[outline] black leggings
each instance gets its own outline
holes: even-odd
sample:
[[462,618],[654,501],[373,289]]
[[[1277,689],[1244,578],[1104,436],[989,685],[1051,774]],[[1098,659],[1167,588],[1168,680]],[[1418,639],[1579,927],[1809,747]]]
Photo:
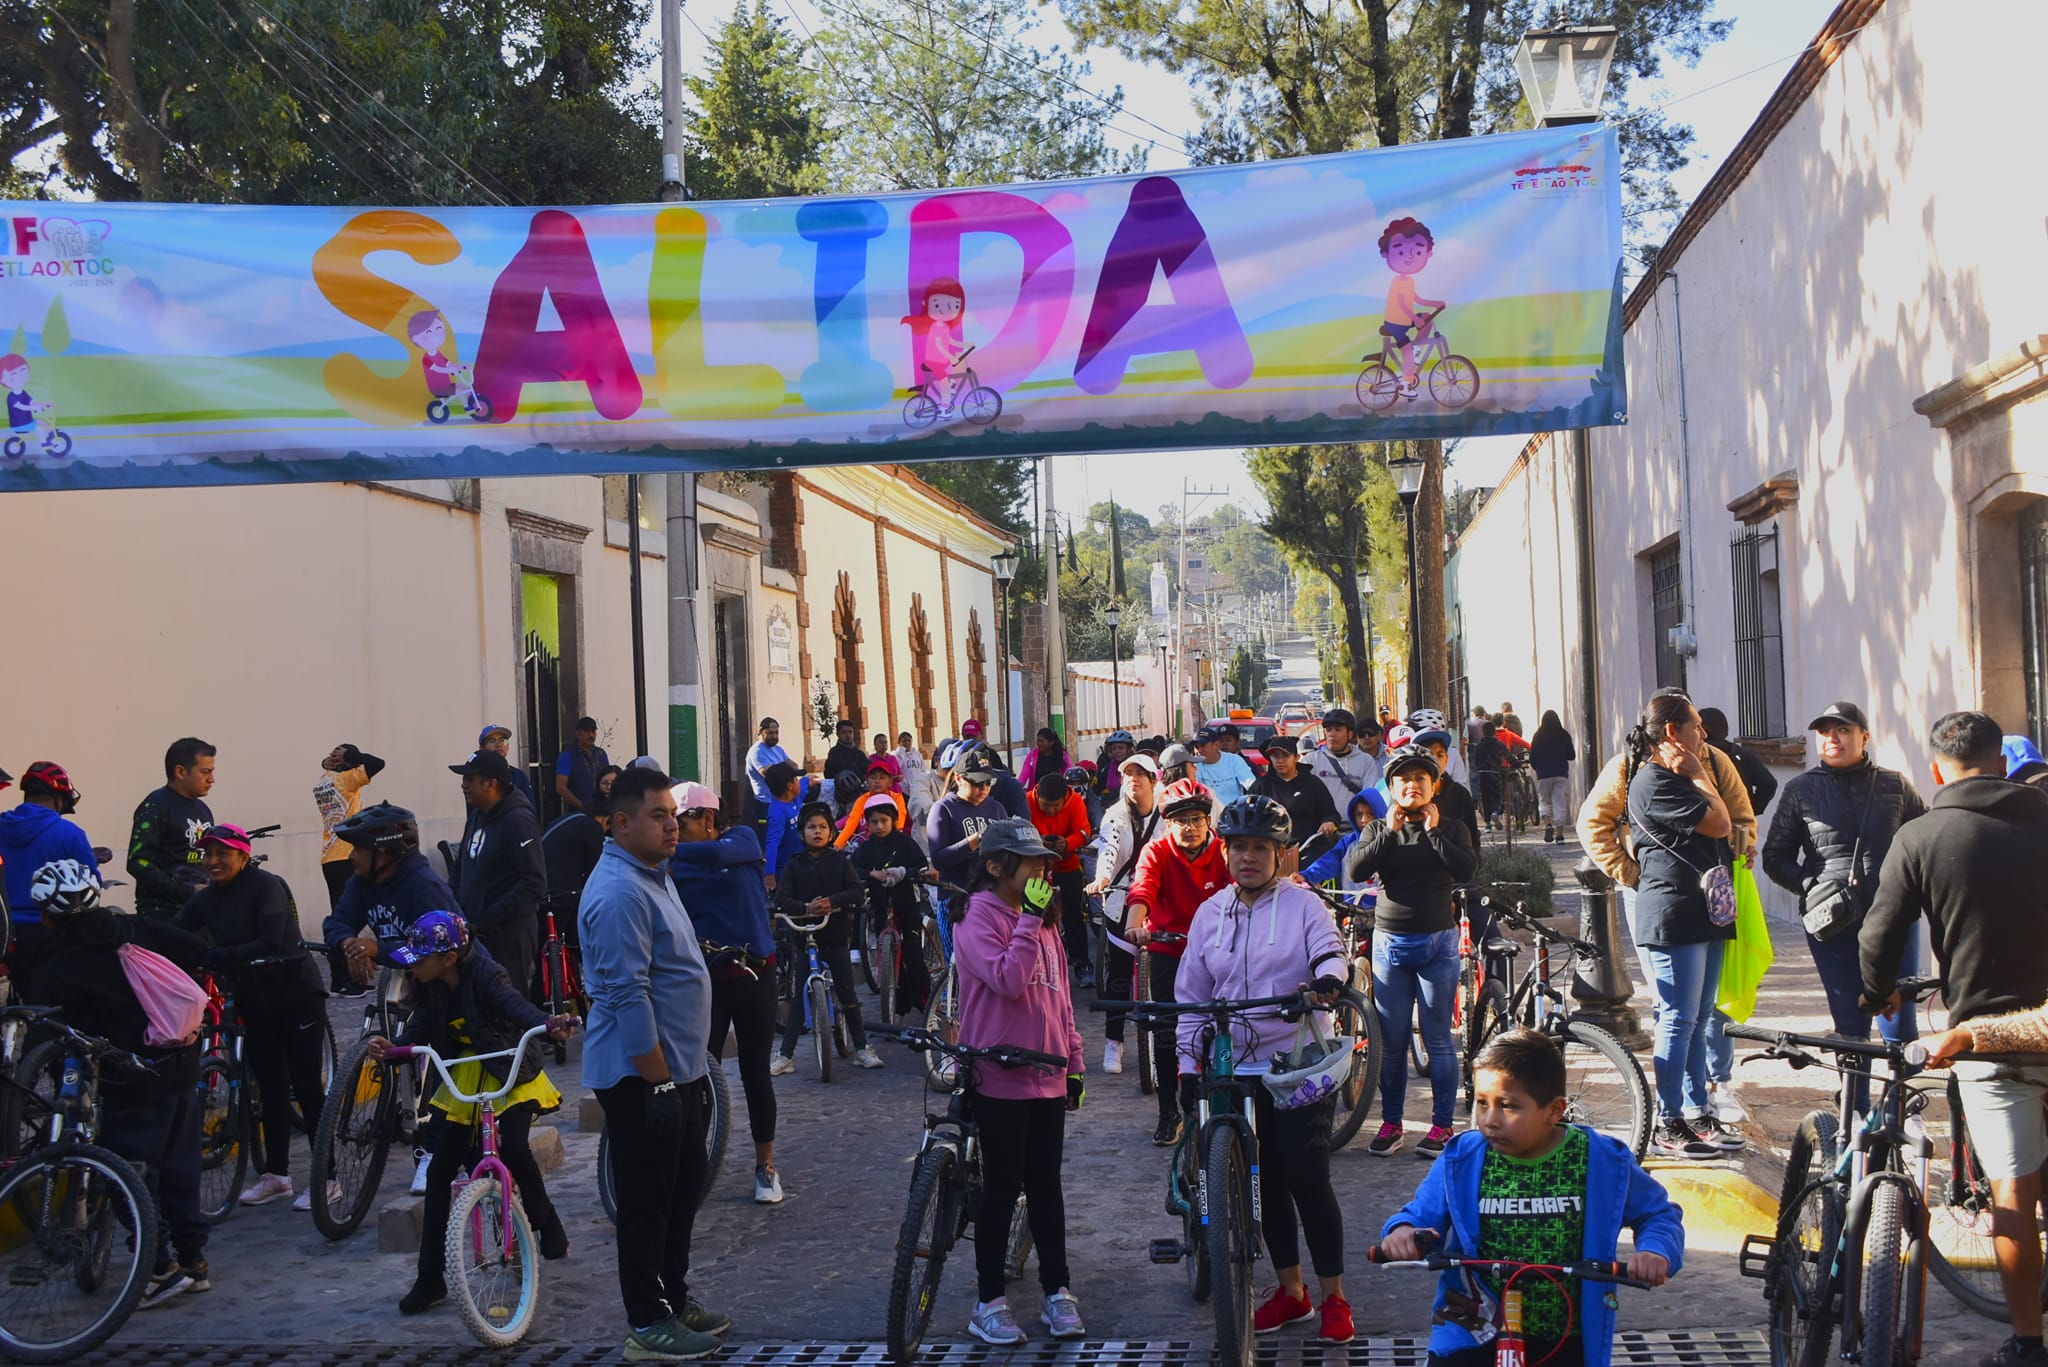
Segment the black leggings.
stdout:
[[1079,867],[1071,871],[1053,873],[1051,879],[1061,904],[1062,937],[1071,967],[1077,971],[1090,968],[1089,900],[1085,891],[1086,875]]
[[[868,1047],[856,992],[858,979],[852,964],[850,942],[832,943],[818,942],[819,954],[829,973],[841,1013],[848,1019],[855,1049]],[[804,1002],[800,999],[789,1002],[781,1049],[782,1056],[793,1057],[804,1028]],[[793,962],[798,970],[791,975],[792,990],[800,996],[807,991],[808,959]],[[824,1022],[814,1022],[813,1028],[824,1029]]]
[[295,1097],[305,1117],[307,1134],[315,1134],[324,1097],[320,1080],[325,1054],[325,996],[313,993],[278,1001],[274,1013],[262,993],[244,993],[237,1000],[245,1025],[244,1037],[248,1064],[260,1091],[265,1173],[288,1176],[292,1133],[291,1100]]
[[753,1141],[758,1145],[774,1142],[777,1112],[773,1083],[768,1070],[774,1041],[776,1002],[775,976],[772,964],[760,969],[758,977],[736,976],[713,980],[711,999],[710,1047],[713,1057],[722,1061],[728,1028],[737,1036],[737,1053]]
[[[1169,1120],[1179,1114],[1177,1044],[1176,1029],[1169,1021],[1152,1028],[1152,1039],[1158,1107],[1162,1121]],[[1174,1002],[1179,958],[1165,953],[1151,952],[1143,956],[1148,968],[1151,999],[1158,1002]]]
[[986,1302],[1005,1296],[1005,1266],[1013,1211],[1020,1192],[1025,1197],[1041,1285],[1047,1296],[1069,1285],[1061,1178],[1066,1103],[1064,1098],[1010,1099],[988,1098],[977,1094],[972,1098],[983,1167],[982,1202],[976,1213],[975,1254],[979,1301]]
[[[418,1279],[429,1284],[445,1283],[447,1223],[451,1205],[451,1185],[461,1169],[481,1156],[476,1126],[443,1120],[435,1134],[422,1213],[422,1230],[418,1256]],[[510,1173],[536,1237],[557,1218],[529,1144],[529,1131],[540,1110],[537,1102],[523,1102],[497,1113],[498,1155]]]
[[[1135,956],[1106,940],[1105,963],[1097,965],[1096,992],[1098,1000],[1131,1000],[1135,986]],[[1121,1044],[1125,1040],[1127,1013],[1120,1011],[1106,1012],[1105,1035],[1108,1040]]]
[[1321,1279],[1343,1275],[1343,1229],[1340,1209],[1331,1183],[1328,1147],[1334,1100],[1302,1108],[1282,1111],[1274,1104],[1270,1093],[1262,1084],[1253,1090],[1260,1163],[1259,1182],[1263,1232],[1271,1264],[1277,1269],[1300,1265],[1299,1236],[1305,1236],[1314,1270]]

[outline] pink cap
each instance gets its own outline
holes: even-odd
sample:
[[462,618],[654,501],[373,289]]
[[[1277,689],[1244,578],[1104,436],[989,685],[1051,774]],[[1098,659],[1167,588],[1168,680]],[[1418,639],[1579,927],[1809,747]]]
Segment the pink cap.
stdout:
[[684,781],[676,784],[671,789],[679,811],[704,810],[717,810],[721,804],[717,793],[708,786],[696,781]]
[[978,719],[970,718],[962,722],[961,729],[961,738],[966,739],[979,739],[983,733],[982,723]]

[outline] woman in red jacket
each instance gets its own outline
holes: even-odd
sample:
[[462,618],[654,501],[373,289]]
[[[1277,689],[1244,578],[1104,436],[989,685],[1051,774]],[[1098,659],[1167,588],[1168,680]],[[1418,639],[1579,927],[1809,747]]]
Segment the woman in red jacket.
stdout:
[[[1211,820],[1213,793],[1197,780],[1184,778],[1166,788],[1160,799],[1170,838],[1148,844],[1140,855],[1126,903],[1129,940],[1142,948],[1161,932],[1185,936],[1200,904],[1230,881],[1222,843],[1213,837]],[[1174,1033],[1170,1028],[1152,1030],[1159,1119],[1153,1142],[1164,1148],[1177,1142],[1183,1121],[1175,1089],[1166,1081],[1176,1076]],[[1153,947],[1146,955],[1151,996],[1154,1001],[1174,1001],[1177,972],[1186,943],[1178,941]]]

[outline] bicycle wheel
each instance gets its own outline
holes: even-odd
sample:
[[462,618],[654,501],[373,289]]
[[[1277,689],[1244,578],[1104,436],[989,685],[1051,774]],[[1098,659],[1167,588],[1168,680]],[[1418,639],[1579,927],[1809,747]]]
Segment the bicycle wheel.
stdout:
[[924,390],[920,389],[907,399],[903,408],[903,418],[906,425],[914,429],[922,429],[931,426],[940,415],[940,408]]
[[1384,1049],[1381,1028],[1376,1008],[1364,994],[1355,989],[1347,989],[1335,1005],[1333,1015],[1337,1034],[1355,1038],[1352,1068],[1338,1095],[1335,1120],[1330,1141],[1331,1152],[1342,1148],[1358,1132],[1366,1118],[1376,1095]]
[[[313,1192],[312,1213],[316,1227],[330,1240],[340,1240],[355,1231],[375,1203],[395,1125],[399,1089],[394,1065],[370,1059],[367,1038],[356,1043],[339,1068],[325,1101],[313,1146],[309,1181]],[[329,1194],[328,1182],[335,1183],[331,1199],[319,1199]]]
[[1199,1211],[1198,1190],[1197,1150],[1193,1137],[1189,1136],[1178,1143],[1175,1152],[1182,1206],[1180,1213],[1182,1228],[1183,1265],[1191,1298],[1198,1304],[1208,1301],[1212,1291],[1212,1279],[1208,1247]]
[[837,1056],[842,1059],[850,1057],[854,1051],[851,1033],[851,1015],[847,1009],[836,1009],[832,1023],[832,1034],[834,1046]]
[[1394,405],[1400,397],[1401,377],[1388,366],[1377,360],[1364,367],[1355,383],[1355,393],[1362,405],[1370,412],[1382,412]]
[[200,1214],[210,1224],[220,1223],[234,1212],[251,1157],[247,1140],[249,1117],[238,1063],[230,1057],[212,1053],[201,1061],[198,1080],[200,1175]]
[[1480,385],[1478,373],[1472,362],[1462,356],[1452,354],[1443,356],[1431,367],[1427,380],[1427,386],[1433,400],[1445,408],[1460,408],[1470,403],[1476,396]]
[[1837,1128],[1833,1114],[1815,1110],[1801,1123],[1791,1143],[1780,1195],[1770,1277],[1765,1292],[1770,1313],[1769,1336],[1773,1367],[1824,1367],[1834,1330],[1831,1307],[1823,1303],[1825,1284],[1838,1240],[1842,1217],[1840,1190],[1834,1180]]
[[541,1295],[539,1251],[531,1226],[517,1197],[508,1197],[496,1178],[482,1178],[465,1182],[452,1207],[446,1233],[446,1279],[470,1332],[487,1347],[509,1347],[524,1338],[537,1313]]
[[1627,1144],[1640,1163],[1646,1153],[1653,1119],[1651,1090],[1640,1063],[1613,1035],[1598,1027],[1578,1020],[1566,1020],[1551,1033],[1564,1058],[1566,1073],[1567,1122],[1585,1125]]
[[[320,1087],[323,1097],[330,1094],[336,1063],[336,1046],[331,1023],[323,1013],[317,1027],[322,1036]],[[293,1127],[301,1133],[307,1133],[309,1129],[303,1107],[295,1092],[291,1095],[290,1106]]]
[[956,1205],[959,1195],[953,1172],[959,1156],[950,1144],[941,1143],[925,1151],[915,1167],[903,1222],[898,1236],[887,1309],[886,1342],[892,1361],[905,1367],[916,1359],[936,1301],[945,1259],[950,1250],[958,1213]]
[[968,391],[962,398],[960,407],[962,416],[975,425],[986,426],[996,421],[1002,412],[1003,401],[1000,392],[985,386],[978,386]]
[[1005,1281],[1017,1281],[1023,1278],[1033,1243],[1028,1218],[1028,1203],[1021,1194],[1014,1206],[1006,1243],[1005,1270]]
[[880,994],[878,941],[879,931],[875,917],[863,910],[858,917],[860,946],[859,961],[863,977],[869,990]]
[[[935,985],[930,1005],[927,1011],[926,1028],[947,1043],[957,1043],[959,1022],[957,969],[949,965]],[[924,1058],[928,1082],[934,1089],[951,1092],[957,1073],[957,1065],[953,1059],[935,1051],[926,1051]]]
[[719,1058],[707,1058],[707,1077],[709,1082],[710,1114],[707,1130],[707,1161],[705,1175],[700,1194],[700,1203],[709,1197],[720,1175],[729,1140],[732,1114],[729,1084]]
[[44,1363],[68,1360],[103,1344],[131,1315],[149,1279],[158,1243],[158,1215],[140,1177],[126,1161],[99,1147],[65,1142],[29,1155],[0,1177],[0,1355],[15,1361]]
[[1213,1308],[1216,1326],[1216,1360],[1220,1367],[1251,1367],[1253,1352],[1253,1235],[1250,1227],[1251,1197],[1243,1139],[1229,1126],[1216,1126],[1209,1134],[1204,1162],[1206,1179],[1204,1232],[1213,1282]]
[[1474,1093],[1472,1062],[1489,1039],[1513,1026],[1509,996],[1505,987],[1496,979],[1490,979],[1479,992],[1474,1006],[1466,1014],[1459,1062],[1461,1087],[1469,1109]]
[[875,985],[882,1022],[893,1025],[897,1018],[896,994],[898,969],[897,964],[900,951],[900,936],[893,926],[886,926],[877,934],[873,958]]
[[[1153,1095],[1159,1083],[1156,1073],[1153,1043],[1153,1026],[1130,1020],[1126,1028],[1135,1031],[1140,1086],[1142,1095]],[[1133,1000],[1141,1002],[1152,1001],[1148,952],[1141,949],[1136,958]]]
[[1904,1298],[1904,1231],[1907,1207],[1906,1195],[1896,1182],[1884,1181],[1872,1189],[1868,1217],[1863,1233],[1861,1284],[1862,1367],[1892,1367],[1907,1362],[1901,1318]]
[[13,1075],[12,1085],[0,1085],[0,1144],[5,1146],[5,1158],[28,1153],[47,1140],[49,1124],[61,1086],[65,1057],[62,1040],[51,1039],[35,1044],[25,1052]]
[[1996,1264],[1992,1235],[1993,1195],[1967,1126],[1955,1078],[1949,1077],[1945,1087],[1932,1088],[1922,1118],[1934,1143],[1926,1189],[1928,1205],[1928,1263],[1935,1278],[1965,1307],[1998,1323],[2008,1320],[2007,1302]]
[[823,978],[810,980],[807,989],[813,1042],[819,1081],[828,1083],[831,1079],[835,1028],[830,1012],[828,987]]

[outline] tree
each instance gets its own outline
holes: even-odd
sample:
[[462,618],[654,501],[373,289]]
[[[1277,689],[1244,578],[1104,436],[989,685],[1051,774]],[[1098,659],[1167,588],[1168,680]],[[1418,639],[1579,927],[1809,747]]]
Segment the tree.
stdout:
[[963,504],[983,518],[1022,538],[1029,528],[1028,498],[1033,474],[1027,458],[989,460],[953,460],[921,462],[911,467],[921,479]]
[[689,131],[690,182],[705,199],[752,199],[817,193],[827,183],[823,161],[826,136],[815,111],[810,86],[802,69],[805,47],[768,8],[765,0],[753,0],[718,28],[708,75],[685,78],[694,108]]

